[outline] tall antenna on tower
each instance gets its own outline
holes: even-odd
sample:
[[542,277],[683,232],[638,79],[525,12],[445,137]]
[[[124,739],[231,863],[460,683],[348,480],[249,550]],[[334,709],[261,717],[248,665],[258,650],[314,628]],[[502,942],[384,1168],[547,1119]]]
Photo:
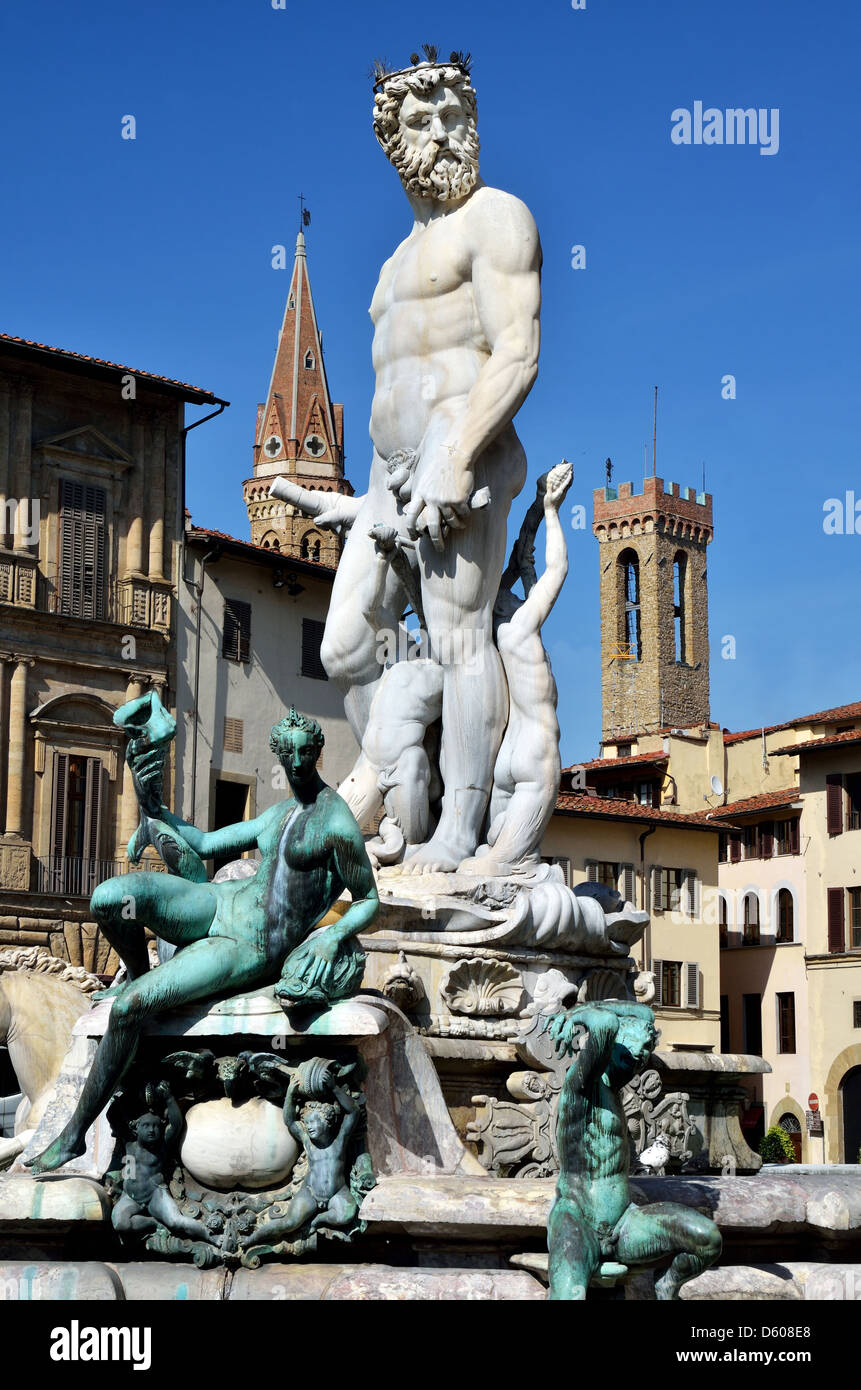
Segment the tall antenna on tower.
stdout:
[[653,476],[656,476],[656,447],[657,425],[658,393],[657,384],[654,389],[654,406],[653,429]]

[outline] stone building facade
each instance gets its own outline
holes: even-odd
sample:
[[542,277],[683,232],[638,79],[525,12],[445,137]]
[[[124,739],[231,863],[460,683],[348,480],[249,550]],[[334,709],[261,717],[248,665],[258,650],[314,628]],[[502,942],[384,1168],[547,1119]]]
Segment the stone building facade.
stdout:
[[0,481],[4,528],[0,562],[0,944],[46,945],[59,955],[103,972],[114,965],[88,916],[88,899],[97,881],[126,866],[125,845],[137,821],[137,804],[123,757],[123,739],[111,720],[118,706],[154,687],[169,709],[176,698],[177,589],[181,535],[185,402],[224,406],[209,391],[89,357],[0,335]]
[[594,491],[593,533],[598,541],[601,572],[602,718],[604,741],[668,726],[692,724],[709,718],[709,667],[707,547],[713,536],[712,497],[648,476],[640,493],[634,493],[630,482]]
[[331,401],[308,272],[304,233],[298,233],[294,266],[274,363],[265,401],[258,406],[252,477],[243,484],[253,543],[302,559],[336,565],[341,547],[336,532],[320,529],[290,505],[268,496],[271,483],[279,474],[306,488],[352,495],[352,488],[344,474],[344,407]]

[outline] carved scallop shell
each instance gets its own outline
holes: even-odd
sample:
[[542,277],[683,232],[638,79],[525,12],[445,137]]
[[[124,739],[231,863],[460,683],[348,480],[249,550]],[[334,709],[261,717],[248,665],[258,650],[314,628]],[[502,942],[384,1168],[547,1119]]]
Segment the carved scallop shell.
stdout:
[[506,962],[480,959],[467,959],[459,962],[448,971],[441,988],[442,998],[453,1013],[477,1016],[510,1016],[516,1014],[520,1008],[523,996],[523,982],[519,972]]

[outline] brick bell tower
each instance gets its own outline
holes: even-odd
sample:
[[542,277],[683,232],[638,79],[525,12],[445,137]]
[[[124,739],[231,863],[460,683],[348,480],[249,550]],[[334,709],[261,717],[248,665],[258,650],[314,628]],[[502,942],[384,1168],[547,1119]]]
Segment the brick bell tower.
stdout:
[[266,400],[258,406],[253,475],[243,483],[243,493],[249,517],[252,542],[297,558],[337,563],[341,547],[336,532],[318,530],[312,521],[285,502],[267,498],[273,478],[281,474],[305,488],[350,494],[354,491],[344,475],[343,406],[331,402],[308,273],[304,233],[298,232],[293,272]]
[[713,497],[652,476],[645,479],[642,492],[634,493],[631,482],[594,491],[593,533],[598,541],[601,572],[602,704],[602,743],[616,744],[638,734],[669,727],[686,726],[709,721],[709,662],[707,548],[713,537]]

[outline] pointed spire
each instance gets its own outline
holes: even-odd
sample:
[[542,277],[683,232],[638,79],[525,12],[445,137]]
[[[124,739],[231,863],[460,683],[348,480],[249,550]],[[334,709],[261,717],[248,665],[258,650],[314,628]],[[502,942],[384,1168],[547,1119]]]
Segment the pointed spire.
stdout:
[[333,406],[330,396],[308,272],[304,231],[297,234],[293,272],[266,400],[259,412],[254,454],[254,474],[259,477],[288,473],[340,479],[343,475],[343,436],[342,407]]

